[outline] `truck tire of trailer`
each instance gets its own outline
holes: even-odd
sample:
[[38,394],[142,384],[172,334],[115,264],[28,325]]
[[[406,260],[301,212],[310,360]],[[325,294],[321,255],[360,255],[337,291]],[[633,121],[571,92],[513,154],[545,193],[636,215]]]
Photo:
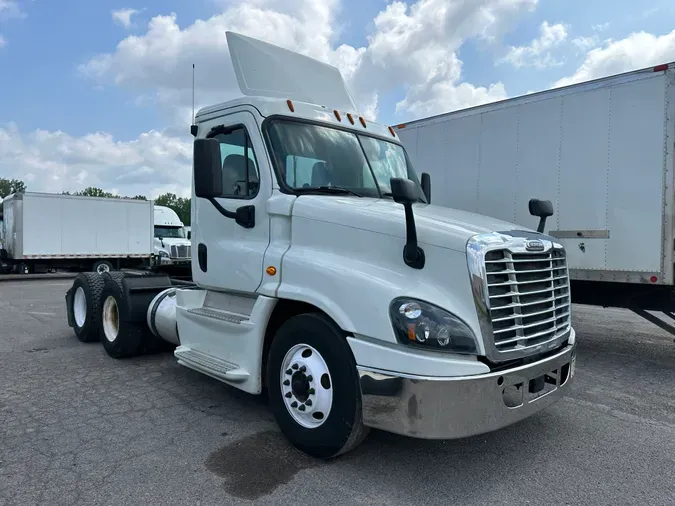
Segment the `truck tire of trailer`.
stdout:
[[[113,271],[113,265],[110,261],[106,260],[98,260],[93,263],[92,270],[93,272],[97,272],[99,275],[104,273]],[[118,263],[119,265],[119,260]]]

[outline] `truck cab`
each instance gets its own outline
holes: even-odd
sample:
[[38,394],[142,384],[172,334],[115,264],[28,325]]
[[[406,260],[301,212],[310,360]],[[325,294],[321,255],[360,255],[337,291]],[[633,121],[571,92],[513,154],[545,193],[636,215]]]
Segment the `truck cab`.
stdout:
[[189,266],[191,259],[191,244],[186,235],[184,225],[175,211],[168,207],[154,205],[154,235],[153,244],[154,254],[159,266]]
[[[192,286],[166,287],[153,278],[106,281],[100,296],[99,338],[111,357],[133,356],[144,333],[136,327],[147,324],[153,335],[176,345],[174,354],[179,363],[253,395],[267,391],[270,407],[283,434],[300,450],[326,459],[357,447],[371,427],[419,438],[450,439],[484,433],[517,422],[551,405],[566,391],[574,374],[576,335],[572,327],[568,272],[564,248],[550,236],[503,221],[430,203],[430,177],[417,174],[394,130],[360,116],[337,68],[248,37],[228,32],[227,41],[242,98],[199,110],[191,130],[194,140],[191,212]],[[544,220],[551,210],[535,204],[532,211]],[[132,318],[145,313],[143,323]],[[144,298],[157,289],[150,303]]]

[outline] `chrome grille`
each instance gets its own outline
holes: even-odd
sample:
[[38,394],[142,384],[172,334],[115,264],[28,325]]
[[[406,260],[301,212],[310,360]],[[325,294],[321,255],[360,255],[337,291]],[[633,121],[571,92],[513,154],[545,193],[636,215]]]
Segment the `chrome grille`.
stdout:
[[564,248],[555,248],[545,252],[514,252],[510,249],[493,249],[485,252],[485,272],[489,311],[495,348],[500,353],[518,350],[525,351],[530,348],[539,346],[562,337],[570,330],[571,320],[571,310],[568,272]]
[[191,246],[187,245],[171,245],[171,258],[186,259],[191,257]]

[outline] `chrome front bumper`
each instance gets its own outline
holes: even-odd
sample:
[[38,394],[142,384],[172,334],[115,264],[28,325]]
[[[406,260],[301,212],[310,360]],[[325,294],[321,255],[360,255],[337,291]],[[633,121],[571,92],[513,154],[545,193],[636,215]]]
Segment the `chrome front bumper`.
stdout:
[[391,432],[424,439],[454,439],[489,432],[517,422],[553,404],[567,389],[574,374],[576,343],[552,356],[534,363],[503,371],[474,376],[456,377],[432,377],[406,376],[359,367],[362,396],[364,425]]

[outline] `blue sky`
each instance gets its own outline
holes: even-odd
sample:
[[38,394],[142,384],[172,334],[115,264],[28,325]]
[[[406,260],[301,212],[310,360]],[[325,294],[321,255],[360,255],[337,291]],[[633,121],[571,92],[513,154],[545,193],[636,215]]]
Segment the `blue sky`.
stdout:
[[[485,38],[480,36],[482,18],[476,17],[466,35],[457,40],[452,22],[425,40],[423,31],[435,26],[429,9],[458,4],[436,0],[407,1],[408,10],[396,9],[386,0],[297,0],[297,6],[278,0],[107,1],[61,0],[0,0],[0,61],[0,176],[26,176],[38,189],[58,190],[78,184],[100,184],[122,191],[176,189],[182,193],[189,173],[184,151],[189,120],[184,123],[185,94],[173,80],[179,70],[171,69],[171,57],[152,61],[152,54],[133,58],[115,49],[123,39],[134,36],[144,41],[153,17],[175,13],[178,32],[188,29],[197,21],[222,16],[221,25],[249,26],[245,13],[262,13],[282,24],[303,12],[318,13],[317,32],[331,39],[324,49],[302,46],[312,39],[313,19],[301,26],[279,27],[279,43],[287,41],[284,30],[293,33],[293,50],[307,50],[312,56],[333,58],[333,50],[342,44],[361,49],[385,62],[378,72],[387,85],[368,90],[369,83],[377,81],[365,63],[360,64],[352,82],[358,102],[367,107],[377,91],[377,120],[386,123],[396,123],[428,114],[549,88],[562,78],[575,80],[652,65],[660,58],[675,59],[675,2],[655,0],[638,3],[625,0],[464,0],[467,9],[488,5],[498,22]],[[416,42],[406,41],[406,55],[387,50],[387,44],[372,44],[368,37],[377,34],[396,37],[397,32],[373,21],[385,9],[401,26],[422,31]],[[155,171],[168,163],[176,168],[177,178],[154,184],[152,179],[127,185],[119,178],[105,178],[117,171]],[[551,46],[532,45],[532,41],[543,36],[543,22],[554,28]],[[88,61],[107,54],[111,64],[93,76]],[[112,11],[134,9],[128,28],[113,19]],[[88,159],[81,152],[96,149],[108,154],[112,163]],[[150,142],[156,142],[172,159],[147,156],[147,151],[157,150]],[[433,78],[447,84],[451,91],[443,95],[431,88]],[[218,97],[217,88],[198,90],[200,97]],[[189,56],[190,46],[177,48],[176,61]],[[644,31],[656,41],[631,39],[631,34]],[[456,90],[463,83],[471,84],[469,98]],[[211,62],[228,57],[226,49],[213,53]],[[426,5],[426,14],[415,15],[414,9]],[[52,172],[40,173],[42,159]],[[47,132],[47,140],[34,134],[36,130]],[[446,75],[437,76],[439,65],[446,69]],[[159,68],[156,75],[150,76],[150,69]],[[104,133],[95,139],[89,137],[96,132]],[[152,138],[139,136],[154,131]],[[424,61],[432,53],[435,60]],[[330,60],[339,66],[343,60]],[[64,150],[72,155],[63,159]],[[253,24],[249,31],[261,29]]]

